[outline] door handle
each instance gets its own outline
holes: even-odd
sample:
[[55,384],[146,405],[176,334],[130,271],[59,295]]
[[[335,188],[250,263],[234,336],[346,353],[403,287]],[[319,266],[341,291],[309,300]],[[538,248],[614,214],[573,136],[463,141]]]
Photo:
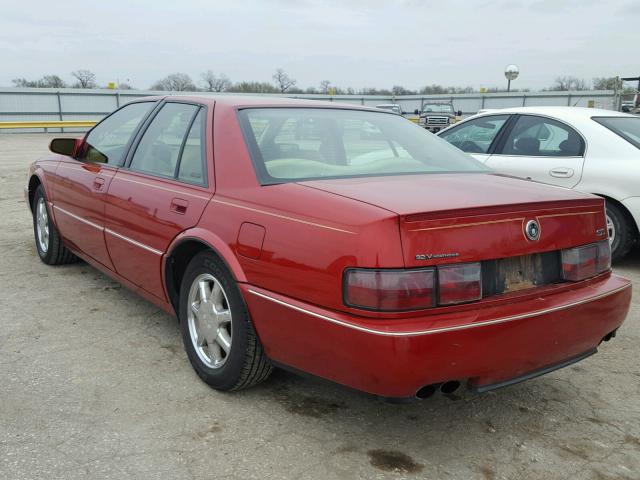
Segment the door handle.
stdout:
[[188,205],[188,201],[185,200],[180,198],[172,198],[170,206],[170,210],[176,213],[181,214],[185,214],[187,210]]
[[103,187],[105,182],[105,179],[101,177],[95,177],[93,182],[93,186],[95,190],[99,191],[102,190]]
[[574,174],[574,170],[570,168],[562,167],[557,167],[550,170],[549,173],[552,177],[567,178],[572,177]]

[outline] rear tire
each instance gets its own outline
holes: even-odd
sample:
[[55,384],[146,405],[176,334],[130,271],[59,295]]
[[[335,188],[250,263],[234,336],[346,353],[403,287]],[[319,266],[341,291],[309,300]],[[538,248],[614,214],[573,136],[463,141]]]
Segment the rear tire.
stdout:
[[606,205],[607,225],[609,236],[613,240],[611,241],[612,261],[614,262],[619,261],[627,255],[635,243],[635,231],[634,226],[625,211],[617,205],[607,200]]
[[78,261],[78,257],[65,247],[60,235],[52,221],[46,196],[43,186],[39,185],[35,191],[32,210],[35,241],[37,250],[39,257],[45,264],[52,265],[59,265],[71,263]]
[[223,391],[238,390],[252,386],[266,379],[270,374],[273,368],[265,353],[255,331],[246,305],[237,284],[222,262],[211,251],[204,251],[197,254],[190,262],[185,272],[180,289],[179,317],[184,346],[193,368],[203,381],[215,389]]

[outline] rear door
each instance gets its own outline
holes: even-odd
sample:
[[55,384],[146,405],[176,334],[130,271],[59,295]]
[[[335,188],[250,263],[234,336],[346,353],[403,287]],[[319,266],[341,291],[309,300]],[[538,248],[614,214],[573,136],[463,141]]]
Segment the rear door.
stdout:
[[213,176],[207,160],[207,151],[211,153],[211,129],[212,111],[203,105],[176,101],[170,101],[163,104],[141,130],[128,157],[126,165],[115,174],[108,191],[105,213],[105,236],[107,247],[117,273],[148,292],[160,298],[165,298],[161,272],[162,258],[172,240],[182,231],[197,224],[213,192]]
[[580,180],[584,163],[585,143],[581,135],[572,127],[562,122],[547,117],[534,115],[518,115],[515,122],[510,130],[498,144],[495,151],[485,164],[499,172],[550,184],[571,188],[575,186]]
[[123,159],[135,131],[152,109],[156,102],[139,102],[126,105],[109,116],[97,125],[87,134],[76,158],[68,157],[60,162],[52,179],[55,218],[62,236],[76,248],[108,268],[113,269],[104,240],[104,200],[111,181]]
[[458,148],[468,153],[478,160],[486,162],[491,154],[492,149],[511,116],[507,114],[491,115],[482,116],[472,120],[467,121],[457,126],[450,128],[438,135]]

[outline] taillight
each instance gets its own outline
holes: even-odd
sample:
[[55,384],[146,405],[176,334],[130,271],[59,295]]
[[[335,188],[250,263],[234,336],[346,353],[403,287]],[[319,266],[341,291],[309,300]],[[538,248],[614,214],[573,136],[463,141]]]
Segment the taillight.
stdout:
[[356,269],[347,270],[345,274],[345,304],[352,307],[382,311],[392,311],[415,310],[433,307],[435,298],[435,269],[431,268],[410,270],[390,270]]
[[448,305],[473,301],[480,300],[482,295],[481,267],[480,263],[469,263],[443,266],[438,266],[438,289],[439,293],[438,300],[438,305]]
[[[364,269],[351,269],[346,271],[344,296],[345,304],[352,307],[381,311],[400,311],[424,309],[440,305],[449,305],[474,301],[482,299],[481,267],[480,263],[467,263],[409,270],[392,269],[386,270]],[[438,293],[436,302],[436,285]]]
[[569,249],[562,250],[561,254],[562,258],[562,273],[563,279],[570,281],[580,281],[594,276],[610,269],[611,255],[609,239],[597,243]]

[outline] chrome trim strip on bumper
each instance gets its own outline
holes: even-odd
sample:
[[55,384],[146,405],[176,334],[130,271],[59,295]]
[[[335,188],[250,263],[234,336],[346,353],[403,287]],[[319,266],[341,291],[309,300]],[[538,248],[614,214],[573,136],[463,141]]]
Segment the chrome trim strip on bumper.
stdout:
[[78,221],[101,231],[105,233],[108,233],[120,239],[138,247],[160,256],[165,252],[163,252],[154,248],[125,236],[118,233],[112,230],[99,225],[94,223],[55,205],[54,204],[53,208]]
[[467,324],[413,331],[393,332],[365,327],[317,313],[291,304],[249,288],[248,291],[257,296],[289,308],[297,311],[335,324],[367,333],[384,336],[399,337],[421,336],[486,326],[509,322],[546,314],[567,309],[576,306],[594,301],[617,293],[628,288],[632,288],[630,283],[621,287],[581,300],[558,306],[517,315]]

